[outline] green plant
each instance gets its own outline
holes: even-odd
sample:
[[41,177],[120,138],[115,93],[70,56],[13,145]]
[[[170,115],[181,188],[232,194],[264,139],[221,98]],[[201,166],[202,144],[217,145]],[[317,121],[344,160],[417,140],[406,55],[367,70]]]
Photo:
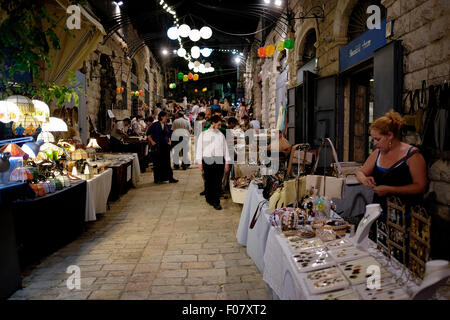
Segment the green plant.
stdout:
[[75,73],[68,71],[69,86],[61,85],[54,83],[50,84],[46,84],[42,83],[37,86],[36,95],[43,99],[47,104],[54,100],[56,101],[56,105],[60,106],[67,102],[70,102],[73,98],[74,105],[77,106],[79,105],[79,95],[77,91],[84,95],[85,94],[82,88],[78,86],[76,75]]

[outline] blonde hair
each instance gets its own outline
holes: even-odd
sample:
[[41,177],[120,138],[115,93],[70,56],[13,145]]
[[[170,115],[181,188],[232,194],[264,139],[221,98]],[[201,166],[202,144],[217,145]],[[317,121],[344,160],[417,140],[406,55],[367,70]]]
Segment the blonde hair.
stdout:
[[401,135],[401,129],[404,123],[403,117],[397,112],[391,109],[390,111],[383,116],[377,119],[371,124],[369,128],[369,132],[372,130],[376,130],[383,135],[388,135],[391,131],[395,137],[400,139]]

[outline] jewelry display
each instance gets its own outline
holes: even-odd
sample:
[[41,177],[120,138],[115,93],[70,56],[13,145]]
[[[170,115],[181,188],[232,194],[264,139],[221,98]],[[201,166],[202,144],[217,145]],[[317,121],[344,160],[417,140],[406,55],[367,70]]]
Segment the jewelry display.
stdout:
[[405,219],[405,214],[406,208],[399,198],[394,196],[392,196],[387,199],[387,233],[388,237],[387,242],[390,255],[402,264],[406,264],[406,255],[407,251],[406,240],[406,235],[407,231]]
[[425,265],[429,258],[431,246],[430,245],[430,238],[431,218],[423,207],[419,206],[411,207],[411,220],[410,235],[409,258],[408,268],[411,270],[414,275],[422,279],[425,274]]

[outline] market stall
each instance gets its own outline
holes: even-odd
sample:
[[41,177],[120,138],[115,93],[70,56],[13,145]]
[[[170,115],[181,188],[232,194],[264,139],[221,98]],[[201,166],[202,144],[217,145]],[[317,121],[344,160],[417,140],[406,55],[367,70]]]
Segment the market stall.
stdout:
[[86,212],[85,221],[96,221],[96,213],[105,213],[107,210],[107,203],[111,188],[112,182],[113,170],[109,168],[98,175],[95,176],[91,179],[87,180],[86,195]]

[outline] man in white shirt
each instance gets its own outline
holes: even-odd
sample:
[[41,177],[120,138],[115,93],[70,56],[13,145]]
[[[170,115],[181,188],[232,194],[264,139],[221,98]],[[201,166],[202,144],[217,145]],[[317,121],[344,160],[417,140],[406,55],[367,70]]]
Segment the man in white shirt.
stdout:
[[[184,113],[180,112],[175,115],[176,119],[173,121],[172,128],[173,135],[179,137],[178,141],[172,139],[172,146],[173,148],[178,144],[182,142],[187,145],[189,149],[190,136],[191,126],[189,120],[185,119],[183,114]],[[188,162],[188,157],[189,153],[188,151],[185,158],[187,159],[182,160],[182,169],[185,170],[191,165]],[[173,159],[174,165],[174,169],[179,169],[179,159],[175,157],[175,153]],[[183,156],[183,148],[179,152],[179,156]]]
[[204,173],[205,183],[205,194],[207,203],[213,206],[217,210],[221,210],[220,200],[222,180],[224,174],[230,170],[230,164],[232,160],[229,154],[226,138],[220,130],[222,123],[221,119],[217,114],[211,118],[211,125],[208,130],[202,132],[198,137],[196,149],[196,162],[199,166],[200,170]]

